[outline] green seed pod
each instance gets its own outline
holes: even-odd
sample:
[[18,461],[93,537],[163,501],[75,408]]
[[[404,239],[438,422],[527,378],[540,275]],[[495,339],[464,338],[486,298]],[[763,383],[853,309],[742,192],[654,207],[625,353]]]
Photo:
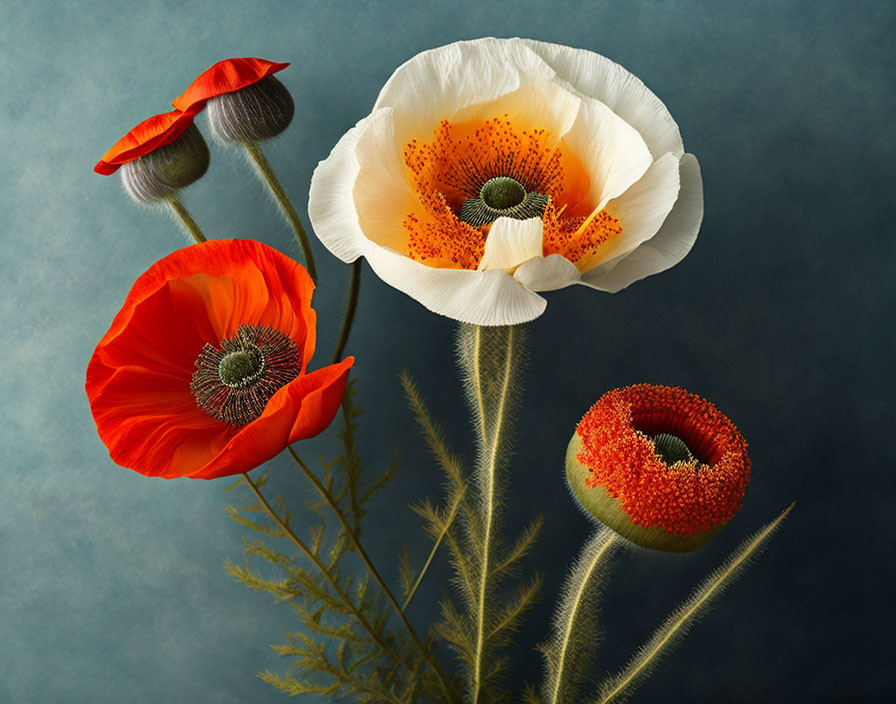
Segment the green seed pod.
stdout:
[[481,187],[479,196],[465,200],[458,213],[459,219],[475,227],[489,224],[501,217],[508,217],[522,220],[543,216],[549,197],[542,193],[527,191],[524,185],[515,179],[503,176],[489,178]]
[[294,114],[294,102],[288,90],[279,80],[272,76],[268,76],[256,82],[238,90],[222,94],[209,99],[206,107],[211,128],[215,135],[225,141],[242,143],[263,141],[281,134],[290,124]]
[[124,188],[134,200],[144,203],[152,203],[173,195],[179,190],[195,182],[205,174],[210,162],[209,149],[198,128],[191,124],[176,140],[122,165],[120,170]]

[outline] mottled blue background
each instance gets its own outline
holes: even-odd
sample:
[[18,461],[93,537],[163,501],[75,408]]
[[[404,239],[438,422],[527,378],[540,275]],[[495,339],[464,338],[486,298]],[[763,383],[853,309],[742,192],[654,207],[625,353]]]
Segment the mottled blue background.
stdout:
[[[769,550],[639,691],[636,702],[893,701],[893,555],[894,149],[894,5],[890,2],[484,2],[468,5],[395,2],[4,2],[0,33],[2,238],[0,294],[4,331],[0,507],[0,702],[238,702],[286,699],[255,677],[255,671],[284,665],[269,648],[293,622],[291,610],[229,578],[222,560],[240,558],[242,530],[222,512],[227,481],[151,480],[113,466],[95,433],[82,384],[88,358],[137,275],[186,240],[170,219],[131,204],[115,179],[90,171],[100,155],[133,124],[165,107],[198,73],[220,58],[249,55],[294,63],[281,77],[297,99],[296,122],[267,152],[303,213],[311,172],[345,130],[366,114],[391,70],[418,51],[467,37],[523,35],[599,51],[634,71],[666,102],[703,169],[707,213],[698,244],[682,265],[613,296],[579,288],[549,294],[548,312],[531,326],[530,372],[507,505],[514,525],[538,510],[547,514],[547,526],[531,562],[547,574],[546,597],[519,637],[513,665],[517,686],[541,667],[531,647],[545,635],[553,598],[590,526],[569,500],[560,476],[564,447],[580,414],[607,388],[640,381],[678,384],[709,397],[738,423],[751,444],[755,472],[742,511],[717,539],[696,555],[672,558],[632,552],[623,557],[606,599],[607,636],[595,677],[618,668],[655,625],[739,540],[798,498],[797,508]],[[455,446],[470,456],[466,416],[452,362],[454,326],[383,284],[366,267],[361,306],[349,350],[357,355],[365,455],[372,466],[387,462],[391,441],[402,441],[402,469],[369,518],[368,543],[389,574],[402,539],[419,561],[429,547],[406,504],[437,491],[438,478],[403,406],[395,374],[404,366],[416,374]],[[215,145],[209,174],[186,194],[187,205],[210,236],[252,236],[295,255],[291,234],[237,154]],[[348,269],[314,243],[323,281],[317,296],[323,359],[335,340]],[[448,575],[442,568],[426,584],[410,614],[422,631]],[[306,487],[283,457],[270,464],[274,486],[298,505]],[[305,444],[305,455],[328,449],[322,438]]]

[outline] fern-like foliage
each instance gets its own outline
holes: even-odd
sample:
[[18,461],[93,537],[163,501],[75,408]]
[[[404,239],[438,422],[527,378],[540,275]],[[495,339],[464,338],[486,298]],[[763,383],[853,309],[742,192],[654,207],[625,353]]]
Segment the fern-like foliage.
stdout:
[[[248,587],[272,594],[277,602],[287,602],[297,617],[300,629],[285,632],[286,642],[273,648],[291,662],[289,672],[278,674],[267,671],[258,674],[264,681],[291,695],[312,693],[352,702],[390,702],[397,704],[446,701],[433,672],[424,666],[420,654],[405,634],[390,627],[392,612],[368,578],[354,578],[345,567],[352,554],[352,544],[342,524],[328,528],[323,501],[308,505],[316,519],[300,531],[292,526],[292,517],[281,497],[269,503],[261,492],[266,476],[254,480],[245,474],[229,490],[246,484],[257,502],[243,508],[225,507],[233,519],[261,536],[255,540],[243,539],[248,559],[241,565],[226,563],[228,570]],[[360,535],[368,501],[394,476],[395,462],[368,481],[355,438],[359,411],[353,401],[354,389],[349,386],[337,435],[343,450],[334,460],[320,459],[320,470],[314,476],[345,519],[349,528]],[[270,565],[263,572],[250,564],[259,557]]]
[[571,571],[558,604],[552,635],[540,648],[545,658],[546,674],[542,689],[543,701],[549,704],[565,704],[579,701],[583,685],[591,668],[601,637],[598,620],[600,598],[608,578],[614,552],[620,541],[617,534],[603,526],[586,544]]
[[452,646],[460,658],[466,677],[467,699],[473,703],[510,701],[510,693],[500,685],[509,662],[504,652],[525,613],[534,603],[542,582],[539,575],[524,581],[517,580],[519,563],[532,546],[542,525],[542,517],[536,517],[512,543],[505,543],[500,532],[501,507],[505,502],[503,474],[511,453],[510,429],[514,408],[520,396],[523,334],[517,327],[491,328],[462,325],[458,340],[458,354],[466,394],[472,411],[477,453],[472,482],[468,479],[457,456],[447,448],[442,431],[427,409],[417,387],[406,373],[402,375],[402,383],[411,408],[445,477],[444,501],[439,507],[427,501],[415,507],[435,542],[434,551],[443,541],[448,547],[454,575],[453,584],[458,599],[443,598],[441,621],[434,626],[436,634]]
[[769,539],[792,509],[792,504],[775,519],[742,543],[734,553],[699,585],[690,598],[676,609],[637,653],[622,671],[605,681],[600,688],[595,704],[616,704],[625,700],[634,689],[686,633],[690,627],[762,551],[766,546]]

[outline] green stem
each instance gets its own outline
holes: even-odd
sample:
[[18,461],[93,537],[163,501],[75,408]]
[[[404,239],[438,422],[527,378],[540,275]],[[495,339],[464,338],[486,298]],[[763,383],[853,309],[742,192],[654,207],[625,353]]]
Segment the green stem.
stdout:
[[551,691],[551,698],[549,704],[562,704],[565,680],[567,676],[567,668],[570,651],[575,651],[573,644],[573,632],[580,609],[587,602],[586,597],[591,587],[592,579],[599,574],[598,569],[604,557],[610,555],[617,537],[609,528],[602,528],[593,537],[583,551],[582,561],[588,555],[588,563],[580,562],[575,571],[581,570],[581,581],[576,589],[569,592],[567,604],[563,608],[563,618],[559,630],[558,650]]
[[177,195],[173,194],[164,198],[175,215],[180,221],[190,235],[192,236],[196,243],[201,243],[207,241],[207,239],[197,224],[178,197]]
[[288,197],[284,189],[257,142],[244,142],[243,145],[262,179],[265,183],[292,227],[296,237],[305,257],[307,269],[313,281],[317,281],[316,269],[309,241],[297,212]]
[[462,487],[451,509],[448,519],[433,546],[429,555],[418,576],[408,594],[402,607],[402,611],[406,611],[407,608],[422,581],[444,538],[453,523],[466,491],[466,487]]
[[361,544],[357,533],[350,525],[332,495],[318,478],[301,459],[292,447],[288,446],[288,450],[294,460],[327,504],[339,521],[354,549],[392,607],[420,654],[431,668],[439,680],[443,690],[451,702],[454,698],[445,678],[430,652],[421,641],[399,605],[393,594],[374,565],[371,559]]
[[321,572],[330,585],[379,647],[397,666],[406,666],[397,655],[389,648],[350,597],[333,577],[329,569],[306,543],[300,539],[284,520],[276,513],[265,498],[258,487],[247,473],[242,473],[243,477],[255,495],[264,511],[280,528],[284,533],[306,556]]
[[331,360],[331,364],[335,364],[341,360],[346,343],[347,343],[356,312],[359,294],[361,275],[361,260],[359,259],[353,263],[349,287],[348,299],[341,332]]
[[473,704],[479,703],[483,677],[485,653],[485,612],[488,589],[490,551],[495,511],[495,490],[498,453],[501,443],[512,368],[514,328],[508,327],[503,378],[494,420],[493,435],[490,439],[488,433],[480,358],[482,342],[482,326],[476,326],[473,354],[473,380],[478,413],[480,417],[480,430],[484,461],[481,469],[480,484],[483,495],[483,517],[484,536],[477,598],[476,639],[475,659],[473,665]]

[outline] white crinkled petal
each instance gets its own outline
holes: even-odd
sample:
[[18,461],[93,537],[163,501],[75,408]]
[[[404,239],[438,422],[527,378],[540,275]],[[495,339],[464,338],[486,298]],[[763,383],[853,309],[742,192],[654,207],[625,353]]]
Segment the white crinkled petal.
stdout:
[[560,289],[579,282],[581,277],[579,270],[574,264],[559,254],[553,254],[546,257],[541,257],[530,259],[517,268],[513,276],[527,288],[534,291],[548,291]]
[[399,143],[404,144],[412,138],[428,138],[441,119],[453,119],[456,113],[470,106],[494,100],[516,90],[523,84],[546,82],[554,80],[555,72],[524,43],[518,40],[484,39],[458,42],[418,54],[397,69],[380,92],[374,110],[384,107],[394,107],[396,116],[396,133]]
[[546,307],[545,299],[521,285],[507,272],[498,270],[484,271],[433,268],[370,242],[364,255],[378,276],[387,283],[409,295],[434,312],[463,322],[480,325],[511,325],[529,321],[541,315]]
[[598,99],[635,128],[644,139],[654,158],[669,152],[681,158],[684,152],[678,126],[661,100],[635,76],[624,68],[607,58],[590,51],[528,39],[508,41],[520,41],[541,57],[556,72],[558,80],[568,83],[573,89],[587,96]]
[[361,256],[368,240],[360,226],[352,194],[359,167],[355,151],[356,144],[373,115],[361,120],[340,139],[327,158],[319,163],[312,176],[309,195],[308,211],[313,231],[330,252],[343,261],[351,262]]
[[610,200],[622,194],[645,173],[653,161],[651,154],[640,134],[631,126],[605,105],[596,99],[583,98],[576,121],[565,135],[564,140],[570,150],[580,161],[591,179],[589,196],[591,202],[597,204],[597,210],[603,209]]
[[590,284],[599,280],[600,276],[592,273],[603,264],[624,257],[657,233],[675,204],[679,190],[679,159],[671,154],[666,154],[651,165],[644,175],[621,196],[607,204],[606,211],[614,217],[618,218],[622,227],[622,233],[603,244],[587,262],[579,262],[585,272],[582,279]]
[[375,111],[368,117],[364,129],[360,131],[355,147],[355,155],[358,166],[358,172],[352,190],[354,206],[357,211],[359,224],[366,237],[381,245],[396,249],[402,249],[407,235],[402,225],[407,215],[418,210],[420,206],[418,197],[408,181],[401,151],[395,148],[394,125],[394,113],[390,107]]
[[552,148],[570,129],[576,121],[582,100],[578,95],[562,85],[552,81],[520,85],[518,89],[495,100],[477,104],[454,114],[452,120],[455,124],[477,120],[490,120],[496,117],[507,119],[511,124],[525,128],[544,129],[551,133],[546,145]]
[[616,259],[583,275],[583,282],[601,290],[614,293],[645,277],[661,272],[679,263],[690,251],[696,240],[703,216],[703,190],[699,164],[693,155],[685,153],[680,162],[680,187],[678,199],[657,234],[642,244],[627,256]]
[[539,216],[523,220],[506,217],[500,217],[493,222],[486,238],[483,257],[478,267],[479,271],[496,269],[506,271],[514,268],[531,258],[542,257],[543,222]]

